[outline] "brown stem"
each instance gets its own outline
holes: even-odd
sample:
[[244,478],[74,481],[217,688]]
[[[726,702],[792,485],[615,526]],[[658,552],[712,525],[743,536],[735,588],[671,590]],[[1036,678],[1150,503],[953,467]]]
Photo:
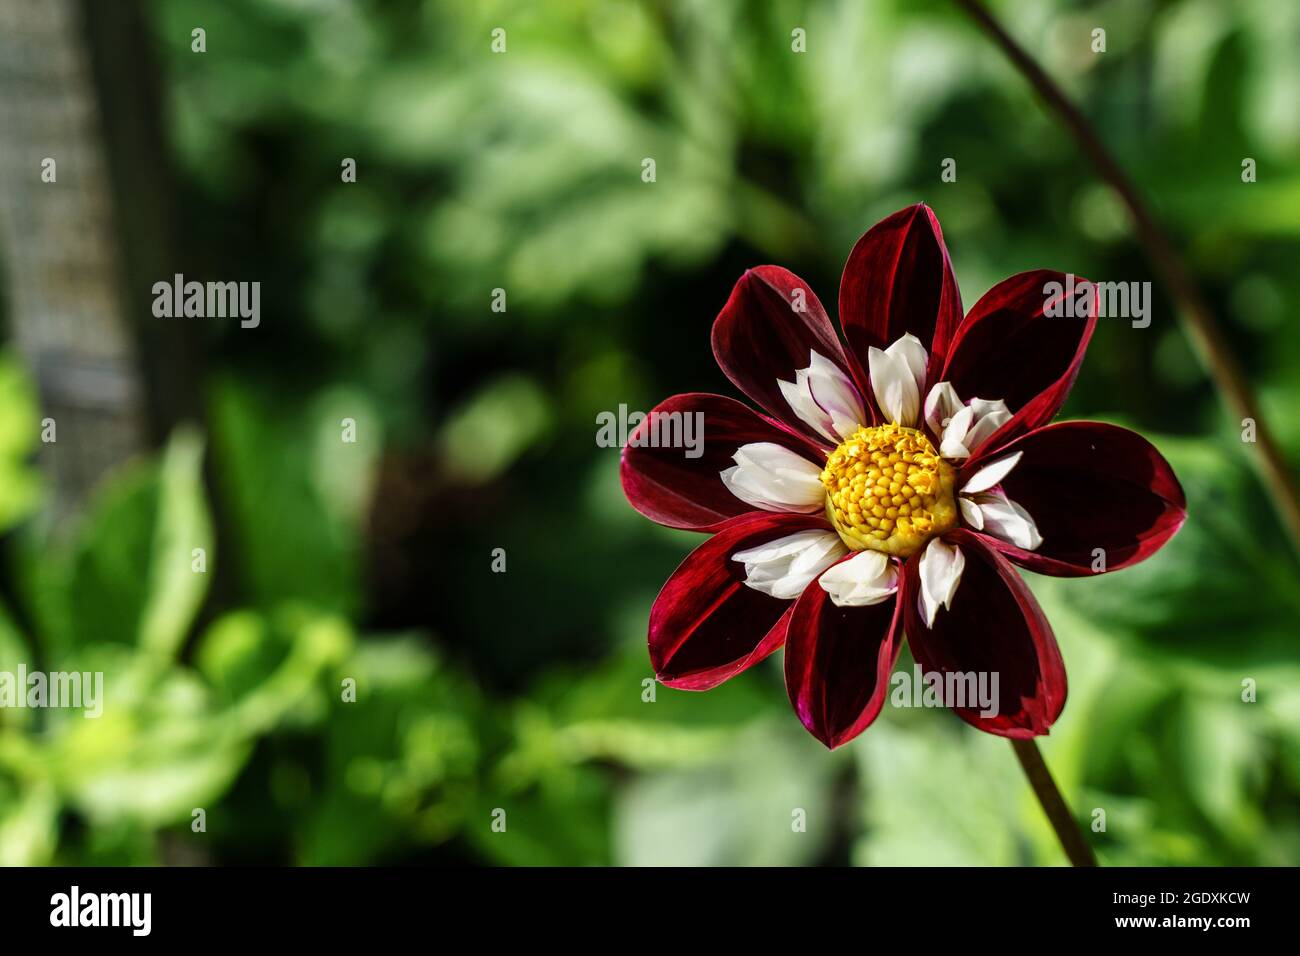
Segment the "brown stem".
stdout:
[[1072,865],[1078,867],[1096,867],[1097,862],[1092,850],[1066,804],[1049,771],[1033,738],[1010,740],[1028,780],[1054,829],[1058,839]]
[[1159,276],[1176,303],[1182,323],[1229,413],[1237,420],[1250,419],[1255,423],[1255,453],[1252,457],[1294,548],[1300,555],[1300,497],[1283,454],[1262,417],[1257,400],[1221,329],[1189,270],[1132,183],[1094,131],[1090,123],[1029,54],[996,21],[981,0],[956,0],[993,38],[1046,103],[1057,113],[1104,180],[1114,189],[1128,209],[1139,238]]

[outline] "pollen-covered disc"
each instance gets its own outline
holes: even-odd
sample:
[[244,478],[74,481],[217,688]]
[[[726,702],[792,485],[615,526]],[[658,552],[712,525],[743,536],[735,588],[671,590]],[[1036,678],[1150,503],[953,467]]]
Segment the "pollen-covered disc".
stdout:
[[820,478],[827,491],[826,513],[845,543],[854,550],[875,550],[903,558],[917,552],[929,539],[954,527],[957,517],[953,486],[956,474],[950,465],[943,461],[923,433],[894,423],[875,427],[860,427],[830,455]]

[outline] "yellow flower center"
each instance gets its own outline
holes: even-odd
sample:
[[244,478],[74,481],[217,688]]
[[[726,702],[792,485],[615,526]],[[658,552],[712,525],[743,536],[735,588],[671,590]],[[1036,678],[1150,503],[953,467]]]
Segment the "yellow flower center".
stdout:
[[820,478],[827,490],[826,514],[847,546],[854,550],[874,550],[903,558],[919,551],[930,538],[955,526],[957,514],[953,491],[955,470],[940,458],[924,433],[892,423],[875,427],[862,426],[830,455]]

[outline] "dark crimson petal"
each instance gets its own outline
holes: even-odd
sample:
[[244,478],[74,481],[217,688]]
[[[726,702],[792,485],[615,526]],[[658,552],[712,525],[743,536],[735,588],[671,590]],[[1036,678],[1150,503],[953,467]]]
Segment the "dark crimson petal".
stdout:
[[[1062,576],[1080,576],[1123,568],[1144,560],[1165,544],[1178,530],[1186,518],[1186,502],[1182,488],[1167,461],[1148,441],[1129,429],[1098,422],[1074,421],[1057,423],[1029,433],[1005,448],[1005,453],[1023,452],[1023,457],[1002,483],[1002,490],[1031,514],[1044,541],[1031,553],[991,538],[985,539],[1018,565],[1040,573]],[[1104,569],[1093,571],[1096,548],[1104,549]]]
[[786,689],[795,711],[806,728],[831,750],[855,738],[877,717],[886,698],[890,674],[902,644],[901,613],[903,588],[888,601],[863,607],[837,607],[816,580],[798,598],[788,628],[785,661]]
[[925,674],[957,672],[998,677],[998,714],[982,717],[979,705],[951,708],[964,720],[981,730],[1001,736],[1025,738],[1045,734],[1063,710],[1067,692],[1065,669],[1052,630],[1030,590],[1010,563],[975,534],[961,529],[945,534],[944,540],[961,548],[966,564],[950,608],[939,608],[933,630],[926,627],[915,597],[920,593],[918,558],[907,563],[907,590],[912,597],[905,602],[906,631],[913,654]]
[[[815,350],[838,365],[862,390],[865,379],[854,377],[837,336],[822,305],[807,283],[788,271],[777,266],[761,266],[748,270],[738,281],[712,328],[712,344],[715,357],[724,374],[744,393],[777,418],[824,446],[827,441],[796,415],[782,395],[777,380],[795,382],[795,371],[809,367],[811,352]],[[796,309],[797,298],[802,300],[802,309]]]
[[[734,495],[723,483],[719,473],[735,464],[732,457],[739,445],[756,442],[771,442],[784,446],[821,468],[826,458],[817,446],[732,399],[702,392],[674,396],[659,404],[629,436],[621,457],[621,480],[626,496],[634,508],[651,520],[671,527],[715,532],[726,519],[758,510]],[[664,435],[666,427],[678,428],[677,419],[661,418],[674,413],[681,415],[703,414],[703,437],[698,458],[687,457],[687,447],[638,447],[636,443]]]
[[657,678],[668,686],[690,690],[706,690],[752,666],[782,645],[792,601],[774,598],[745,585],[744,564],[731,559],[734,553],[810,528],[831,528],[823,516],[755,513],[732,519],[715,535],[694,550],[672,574],[657,597],[650,614],[648,647]]
[[[1044,292],[1051,282],[1065,287],[1068,278],[1061,272],[1037,270],[1014,275],[992,288],[973,307],[958,332],[940,380],[950,381],[963,401],[975,399],[1004,400],[1014,417],[987,441],[974,458],[986,457],[1019,435],[1048,423],[1058,412],[1075,380],[1096,323],[1097,294],[1075,301],[1076,311],[1089,311],[1088,316],[1050,317],[1043,315],[1050,301],[1053,310],[1065,307],[1066,295]],[[1087,280],[1075,279],[1076,287]],[[1081,309],[1091,300],[1091,308]]]
[[940,368],[963,317],[960,295],[938,220],[927,206],[919,204],[900,210],[874,226],[857,241],[844,267],[839,296],[840,317],[853,359],[865,367],[869,347],[885,348],[908,332],[916,336],[929,352],[931,373]]

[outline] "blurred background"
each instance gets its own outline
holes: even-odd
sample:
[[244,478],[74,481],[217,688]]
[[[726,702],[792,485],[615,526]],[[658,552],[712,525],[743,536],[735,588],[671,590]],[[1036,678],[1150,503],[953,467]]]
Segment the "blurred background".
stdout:
[[[0,709],[0,864],[1062,864],[1062,857],[1005,741],[977,733],[944,711],[890,709],[853,744],[830,754],[801,728],[783,693],[780,655],[707,695],[647,689],[646,617],[655,592],[699,537],[654,526],[627,506],[618,483],[618,449],[596,446],[598,413],[648,409],[675,391],[733,391],[711,360],[709,325],[745,267],[778,262],[806,278],[833,309],[841,266],[857,236],[893,210],[923,200],[940,216],[967,307],[1001,277],[1040,265],[1116,282],[1152,279],[1118,203],[993,45],[948,2],[903,0],[5,0],[0,7],[0,490],[0,669],[104,671],[104,716],[61,710]],[[1174,464],[1190,498],[1188,525],[1154,560],[1101,580],[1030,578],[1064,649],[1071,700],[1042,750],[1079,818],[1106,822],[1091,838],[1106,865],[1300,863],[1300,571],[1247,460],[1238,423],[1225,420],[1158,284],[1149,329],[1102,320],[1065,415],[1121,421],[1151,438]],[[1251,374],[1292,461],[1300,460],[1300,269],[1300,6],[1263,0],[1081,3],[1007,0],[993,10],[1083,107],[1172,230]],[[261,282],[261,320],[154,317],[152,285],[185,279]],[[1256,160],[1258,182],[1242,183],[1242,159]]]

